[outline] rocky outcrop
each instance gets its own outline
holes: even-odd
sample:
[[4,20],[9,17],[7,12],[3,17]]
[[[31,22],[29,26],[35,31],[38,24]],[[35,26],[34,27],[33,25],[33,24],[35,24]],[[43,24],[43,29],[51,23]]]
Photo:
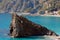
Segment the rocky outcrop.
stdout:
[[0,11],[3,12],[20,12],[33,13],[40,13],[40,11],[43,11],[48,10],[49,11],[57,8],[57,10],[60,10],[60,0],[0,0]]
[[52,31],[51,31],[44,27],[40,25],[34,23],[30,21],[22,16],[19,16],[15,14],[13,14],[12,17],[12,22],[10,26],[10,35],[13,37],[22,37],[35,36],[42,36],[46,35],[55,36],[59,36],[57,34]]

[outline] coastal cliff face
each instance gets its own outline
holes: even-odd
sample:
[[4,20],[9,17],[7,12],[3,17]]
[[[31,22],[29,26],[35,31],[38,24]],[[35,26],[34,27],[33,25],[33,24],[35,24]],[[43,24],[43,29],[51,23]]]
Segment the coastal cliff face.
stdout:
[[4,12],[24,12],[28,13],[26,12],[31,13],[40,13],[40,11],[45,11],[46,10],[50,11],[51,10],[60,9],[60,0],[0,0],[0,13],[1,11]]
[[34,23],[30,21],[22,16],[18,16],[17,14],[12,14],[12,22],[10,26],[10,35],[13,37],[22,37],[35,36],[42,36],[46,35],[53,36],[59,36],[57,34],[50,30],[49,30],[46,28],[40,25]]

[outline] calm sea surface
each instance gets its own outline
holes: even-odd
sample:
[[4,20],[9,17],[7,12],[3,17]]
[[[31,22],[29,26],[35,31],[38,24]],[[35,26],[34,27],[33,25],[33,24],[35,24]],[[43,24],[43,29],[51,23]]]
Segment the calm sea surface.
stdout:
[[[53,40],[49,38],[42,37],[38,36],[40,37],[34,37],[22,38],[12,38],[7,35],[9,33],[9,29],[10,25],[12,19],[11,14],[5,13],[6,14],[2,13],[4,14],[0,14],[0,40]],[[43,26],[44,26],[53,31],[60,35],[60,17],[52,17],[40,16],[25,16],[25,17],[33,22],[34,22]]]

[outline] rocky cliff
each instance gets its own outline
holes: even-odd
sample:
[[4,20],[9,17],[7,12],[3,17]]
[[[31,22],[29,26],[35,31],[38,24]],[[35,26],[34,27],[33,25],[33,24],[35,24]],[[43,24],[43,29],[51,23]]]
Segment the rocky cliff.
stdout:
[[36,13],[40,13],[40,11],[50,10],[55,9],[55,8],[60,9],[60,0],[0,0],[0,13],[1,11],[6,12],[23,12]]
[[34,23],[30,21],[22,16],[18,16],[17,14],[12,14],[12,22],[10,26],[10,36],[15,37],[22,37],[35,36],[42,36],[46,35],[53,36],[59,36],[57,34],[50,30],[40,25]]

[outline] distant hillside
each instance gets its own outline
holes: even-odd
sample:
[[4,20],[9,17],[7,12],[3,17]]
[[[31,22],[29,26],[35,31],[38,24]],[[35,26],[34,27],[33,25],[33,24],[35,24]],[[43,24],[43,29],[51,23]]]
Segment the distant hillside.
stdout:
[[41,11],[49,10],[49,11],[53,9],[60,9],[60,0],[0,0],[0,13],[1,11],[6,12],[24,12],[35,13],[39,13]]

